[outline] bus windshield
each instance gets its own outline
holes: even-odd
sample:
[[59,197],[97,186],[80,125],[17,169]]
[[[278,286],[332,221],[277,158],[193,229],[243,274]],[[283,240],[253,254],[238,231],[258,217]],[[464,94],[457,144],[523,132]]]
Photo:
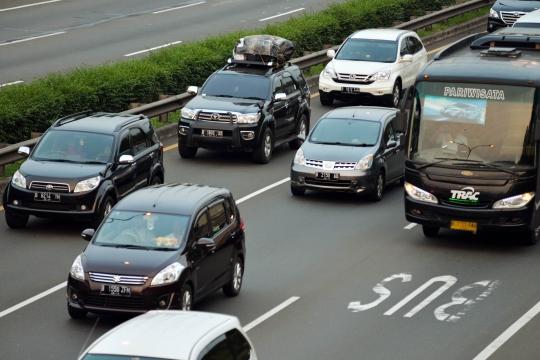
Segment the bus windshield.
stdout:
[[444,159],[465,160],[460,164],[477,162],[510,169],[527,169],[535,166],[535,150],[533,108],[536,104],[535,88],[514,86],[455,83],[421,82],[417,84],[410,126],[410,133],[408,158],[414,162],[427,164],[440,162],[442,166],[451,165]]

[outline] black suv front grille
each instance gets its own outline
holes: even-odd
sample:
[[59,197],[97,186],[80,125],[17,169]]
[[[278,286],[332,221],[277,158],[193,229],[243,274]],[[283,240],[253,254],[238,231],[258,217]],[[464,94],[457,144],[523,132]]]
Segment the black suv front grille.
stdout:
[[207,121],[235,123],[237,122],[237,116],[233,114],[220,112],[199,112],[197,120],[202,121]]
[[41,182],[35,181],[30,183],[30,190],[44,191],[51,192],[62,192],[67,193],[71,190],[70,189],[69,185],[64,183],[59,183]]

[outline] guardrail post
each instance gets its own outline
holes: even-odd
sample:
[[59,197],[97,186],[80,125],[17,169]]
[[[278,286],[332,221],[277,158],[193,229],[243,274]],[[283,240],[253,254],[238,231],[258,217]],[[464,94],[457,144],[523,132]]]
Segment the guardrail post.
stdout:
[[[5,166],[3,165],[1,166],[0,167],[0,177],[3,177],[5,174]],[[0,149],[8,146],[10,144],[0,143]]]
[[[160,115],[159,116],[159,121],[163,123],[168,123],[169,121],[169,113],[165,113]],[[159,100],[163,100],[171,97],[175,95],[166,95],[160,94],[159,96]]]
[[44,133],[36,132],[31,132],[31,139],[33,139],[41,137],[43,134]]

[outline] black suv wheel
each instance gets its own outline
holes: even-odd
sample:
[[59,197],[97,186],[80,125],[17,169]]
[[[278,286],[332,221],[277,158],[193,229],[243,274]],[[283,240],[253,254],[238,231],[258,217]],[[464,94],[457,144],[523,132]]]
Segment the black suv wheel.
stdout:
[[198,149],[199,148],[195,147],[187,146],[185,142],[183,141],[178,141],[178,149],[179,153],[182,158],[191,158],[195,157]]
[[[307,121],[306,116],[302,114],[299,121],[297,125],[296,134],[298,135],[302,134],[307,137],[308,131],[308,125]],[[289,142],[289,144],[290,148],[295,150],[299,149],[302,144],[303,141],[297,138]]]
[[265,128],[262,137],[261,142],[253,151],[253,159],[256,163],[265,164],[269,162],[272,154],[274,142],[273,141],[273,137],[272,132],[269,128]]

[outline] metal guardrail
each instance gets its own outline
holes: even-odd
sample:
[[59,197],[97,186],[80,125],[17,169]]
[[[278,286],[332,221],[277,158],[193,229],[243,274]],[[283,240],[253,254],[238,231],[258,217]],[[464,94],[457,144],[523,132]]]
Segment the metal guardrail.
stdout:
[[[396,29],[417,30],[435,24],[470,11],[494,4],[496,0],[475,0],[456,5],[415,19],[395,26]],[[195,95],[185,93],[174,96],[122,112],[126,114],[142,114],[150,118],[154,117],[181,109]],[[35,138],[0,149],[0,167],[13,163],[25,158],[17,153],[18,147],[25,146],[32,148],[40,138]],[[297,65],[301,70],[306,68],[330,61],[326,54],[329,49],[325,49],[299,58],[292,59],[290,62]],[[330,48],[336,50],[338,46]]]

